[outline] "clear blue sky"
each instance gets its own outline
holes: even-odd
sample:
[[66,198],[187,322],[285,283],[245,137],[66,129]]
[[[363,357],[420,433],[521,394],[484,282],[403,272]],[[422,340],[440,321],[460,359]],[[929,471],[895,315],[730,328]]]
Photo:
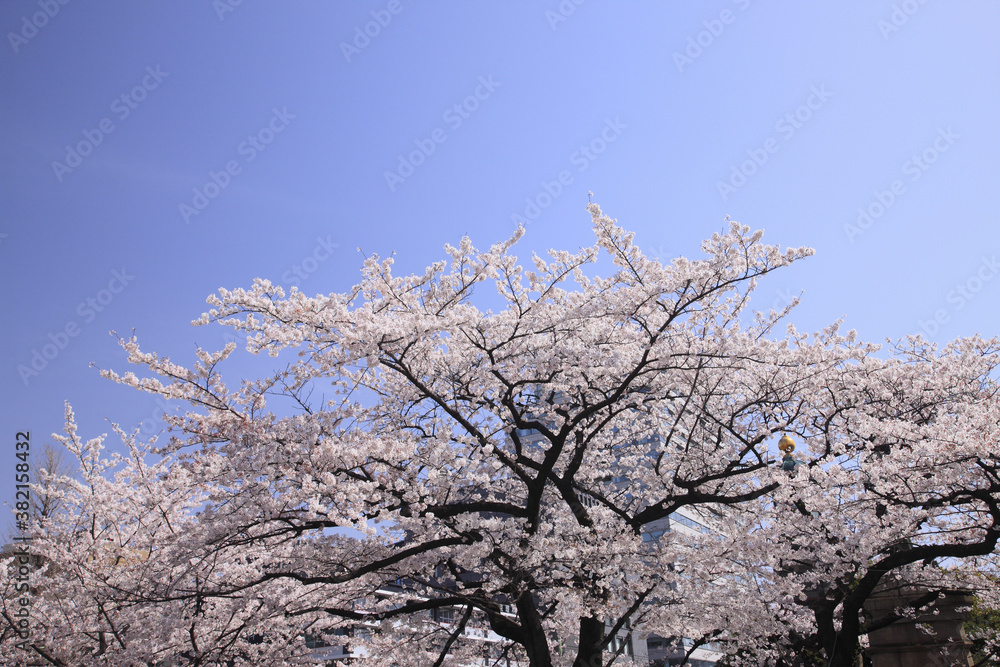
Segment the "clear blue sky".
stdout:
[[160,408],[154,399],[103,380],[90,365],[128,370],[110,331],[137,332],[142,345],[188,364],[196,344],[215,349],[226,342],[221,328],[190,327],[216,288],[247,286],[257,276],[312,293],[344,290],[357,281],[360,253],[397,254],[397,270],[419,270],[442,256],[441,246],[468,233],[480,248],[508,237],[517,215],[531,219],[521,249],[576,248],[591,242],[586,192],[658,256],[697,255],[699,240],[723,228],[725,215],[766,232],[765,239],[785,245],[813,245],[818,255],[762,283],[756,305],[770,307],[803,290],[805,302],[792,318],[802,329],[815,330],[840,317],[870,340],[923,331],[940,343],[962,334],[998,334],[1000,228],[997,216],[1000,132],[1000,4],[993,1],[767,3],[757,0],[698,2],[343,2],[74,2],[9,0],[0,5],[0,206],[0,270],[4,281],[0,419],[0,499],[13,499],[14,432],[30,429],[36,449],[62,425],[63,401],[73,403],[85,438],[109,430],[105,419],[157,432]]

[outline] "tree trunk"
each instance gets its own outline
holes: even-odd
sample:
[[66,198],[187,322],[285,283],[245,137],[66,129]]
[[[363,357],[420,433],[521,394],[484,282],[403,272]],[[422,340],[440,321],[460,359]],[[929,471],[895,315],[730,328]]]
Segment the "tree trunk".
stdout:
[[838,636],[838,644],[831,659],[828,663],[830,667],[859,667],[859,659],[860,645],[855,635],[853,643],[850,637],[844,637],[842,634]]
[[806,604],[812,609],[816,623],[816,633],[812,638],[804,637],[803,648],[799,656],[802,664],[826,667],[857,667],[860,650],[860,628],[859,611],[856,605],[850,600],[843,602],[841,629],[836,628],[836,614],[837,602],[826,598],[822,588],[810,592],[810,597]]
[[603,667],[603,643],[605,639],[605,621],[589,617],[582,617],[580,621],[579,646],[577,657],[574,663],[574,667]]
[[529,667],[551,667],[552,663],[548,643],[540,617],[534,603],[531,593],[526,591],[517,599],[516,606],[521,624],[526,636],[523,644],[529,660]]
[[858,660],[860,652],[860,624],[858,620],[858,610],[846,604],[840,632],[834,630],[831,617],[830,629],[833,637],[833,646],[827,646],[827,654],[831,656],[828,662],[829,667],[858,667]]

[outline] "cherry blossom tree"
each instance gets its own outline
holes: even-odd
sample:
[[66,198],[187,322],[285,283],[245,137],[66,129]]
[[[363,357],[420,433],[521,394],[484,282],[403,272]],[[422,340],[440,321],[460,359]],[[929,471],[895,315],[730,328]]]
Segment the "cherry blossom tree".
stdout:
[[[969,572],[995,564],[998,411],[992,378],[998,344],[977,339],[956,342],[940,353],[915,338],[888,358],[835,325],[812,336],[775,330],[786,312],[753,313],[749,301],[758,279],[812,253],[806,248],[781,250],[737,223],[703,243],[705,258],[664,264],[643,254],[630,235],[591,204],[595,245],[575,252],[551,251],[523,266],[512,252],[523,231],[483,252],[466,239],[421,275],[395,276],[391,257],[365,259],[360,283],[347,292],[310,297],[257,279],[250,289],[220,290],[196,324],[220,323],[246,334],[248,353],[298,357],[272,376],[228,386],[220,370],[236,344],[215,352],[200,350],[191,369],[141,349],[135,336],[121,343],[142,374],[103,372],[117,382],[194,406],[185,416],[169,417],[175,434],[165,446],[119,431],[126,452],[106,455],[101,438],[82,441],[69,413],[63,442],[82,467],[78,479],[60,479],[59,510],[36,525],[35,546],[49,565],[33,577],[35,628],[29,654],[55,664],[297,664],[309,661],[304,637],[336,632],[365,665],[519,664],[588,666],[623,664],[621,634],[721,642],[734,661],[779,661],[806,646],[844,665],[866,631],[864,603],[887,575],[939,589],[975,583]],[[679,510],[703,517],[710,533],[649,535]],[[796,471],[783,470],[770,447],[784,431],[805,442]]]
[[[855,666],[863,636],[896,621],[934,611],[948,593],[960,591],[980,592],[984,601],[997,599],[995,580],[1000,523],[1000,420],[995,371],[1000,361],[1000,341],[975,337],[954,341],[940,350],[915,336],[895,346],[888,360],[872,355],[827,377],[823,392],[810,397],[808,422],[800,422],[799,432],[809,446],[790,477],[775,494],[775,513],[766,536],[784,554],[775,572],[795,580],[800,601],[813,612],[813,627],[795,632],[792,655],[815,657],[798,664]],[[896,601],[892,604],[869,605],[874,597]]]
[[[1000,663],[1000,609],[990,606],[982,600],[977,600],[974,608],[970,613],[965,628],[975,648],[974,659],[976,667],[997,667]],[[995,578],[992,583],[994,592],[1000,588]]]

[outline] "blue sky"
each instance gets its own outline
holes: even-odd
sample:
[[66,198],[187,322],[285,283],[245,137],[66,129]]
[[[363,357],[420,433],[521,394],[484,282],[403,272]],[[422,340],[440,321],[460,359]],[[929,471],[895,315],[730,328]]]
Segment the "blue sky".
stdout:
[[[973,333],[998,334],[1000,229],[995,206],[1000,138],[1000,4],[984,0],[964,2],[767,3],[751,0],[688,3],[543,1],[532,3],[426,2],[77,2],[11,0],[0,5],[0,131],[0,271],[4,280],[0,420],[8,446],[0,455],[0,499],[13,499],[14,433],[29,429],[36,449],[62,427],[64,401],[72,402],[85,437],[109,431],[107,419],[151,434],[162,428],[157,400],[101,379],[94,367],[128,370],[111,332],[136,332],[143,346],[191,364],[195,344],[214,349],[227,342],[221,327],[190,327],[215,289],[248,286],[256,276],[312,293],[346,290],[356,282],[363,253],[397,254],[397,271],[419,271],[467,233],[480,248],[508,237],[519,217],[529,222],[521,253],[591,244],[587,192],[654,256],[697,256],[699,241],[724,227],[725,215],[765,232],[766,241],[816,247],[817,255],[762,282],[754,304],[767,309],[803,292],[804,302],[791,318],[800,329],[815,330],[840,317],[866,339],[881,340],[921,332],[938,342]],[[236,360],[234,373],[255,366]]]

